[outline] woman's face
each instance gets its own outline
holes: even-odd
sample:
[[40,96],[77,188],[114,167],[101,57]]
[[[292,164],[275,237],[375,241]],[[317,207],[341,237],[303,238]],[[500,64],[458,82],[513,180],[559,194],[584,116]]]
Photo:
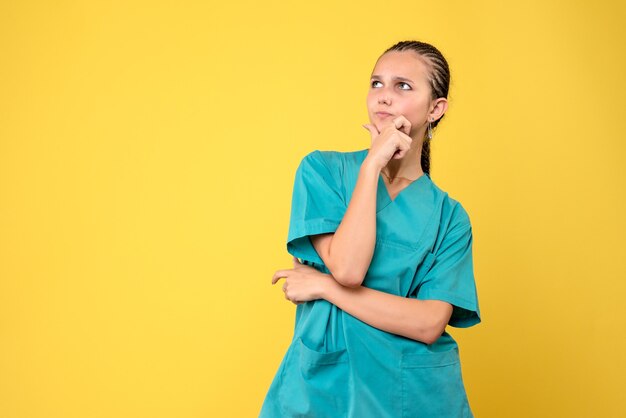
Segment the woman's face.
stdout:
[[[391,51],[382,55],[377,62],[372,73],[369,91],[367,97],[367,105],[370,122],[380,130],[395,117],[402,115],[411,122],[411,132],[410,136],[414,138],[417,133],[426,129],[431,102],[431,91],[427,78],[427,68],[414,51]],[[389,115],[377,113],[386,111]]]

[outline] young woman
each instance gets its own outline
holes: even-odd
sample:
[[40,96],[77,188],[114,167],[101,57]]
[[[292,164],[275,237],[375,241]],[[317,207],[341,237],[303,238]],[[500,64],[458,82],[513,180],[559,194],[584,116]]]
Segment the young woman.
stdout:
[[286,298],[297,305],[294,336],[269,389],[260,412],[260,417],[384,418],[389,417],[473,417],[464,386],[457,343],[445,330],[446,326],[469,327],[481,322],[472,262],[472,229],[469,217],[462,205],[437,186],[430,177],[430,143],[432,132],[446,112],[450,76],[447,62],[435,46],[417,41],[402,41],[389,48],[377,61],[373,71],[367,101],[370,123],[364,126],[371,134],[370,148],[349,152],[315,150],[304,157],[296,171],[287,244],[287,251],[293,255],[294,269],[277,270],[272,279],[273,284],[284,278],[283,289]]

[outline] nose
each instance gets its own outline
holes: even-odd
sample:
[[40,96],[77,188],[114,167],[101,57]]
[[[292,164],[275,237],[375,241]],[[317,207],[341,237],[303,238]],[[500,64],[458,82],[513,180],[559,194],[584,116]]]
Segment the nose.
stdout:
[[383,94],[381,94],[378,100],[379,104],[385,103],[385,104],[389,105],[391,100],[389,97]]

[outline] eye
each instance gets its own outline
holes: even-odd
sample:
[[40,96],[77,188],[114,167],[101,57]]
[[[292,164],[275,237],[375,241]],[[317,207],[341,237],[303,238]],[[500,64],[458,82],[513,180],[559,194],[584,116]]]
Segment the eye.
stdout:
[[401,89],[404,90],[411,90],[411,88],[409,84],[405,82],[402,82],[398,84],[401,85],[405,85],[409,87],[408,89]]
[[371,82],[371,85],[373,88],[375,83],[381,83],[377,80],[375,80]]

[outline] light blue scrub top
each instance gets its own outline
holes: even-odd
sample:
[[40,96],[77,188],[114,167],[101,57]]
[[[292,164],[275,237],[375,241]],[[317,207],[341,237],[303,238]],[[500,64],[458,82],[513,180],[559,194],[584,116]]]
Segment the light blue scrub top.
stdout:
[[[293,339],[268,390],[259,416],[263,418],[286,417],[364,418],[407,417],[428,418],[473,417],[462,378],[459,351],[456,341],[446,331],[431,345],[372,327],[325,300],[320,299],[297,305]],[[439,188],[426,173],[406,187],[392,200],[380,175],[377,188],[376,240],[373,258],[362,286],[409,298],[442,300],[454,305],[449,326],[468,328],[481,322],[472,262],[472,230],[470,220],[462,205]],[[330,273],[310,242],[309,235],[334,232],[341,222],[356,184],[360,167],[370,149],[350,152],[314,151],[304,157],[296,171],[287,244],[287,252],[324,273]]]

